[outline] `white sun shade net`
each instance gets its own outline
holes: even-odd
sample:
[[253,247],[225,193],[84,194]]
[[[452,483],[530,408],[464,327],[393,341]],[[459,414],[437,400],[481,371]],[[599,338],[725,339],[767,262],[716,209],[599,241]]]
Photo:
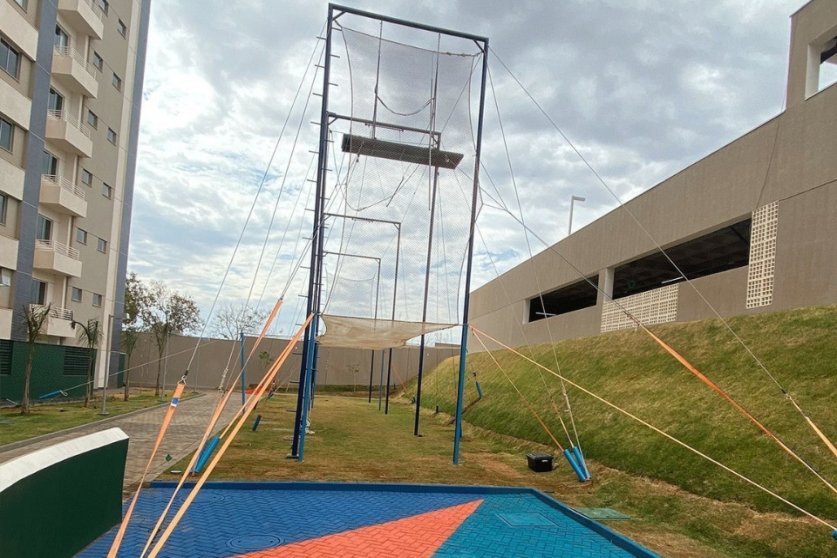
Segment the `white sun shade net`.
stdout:
[[324,314],[323,319],[327,329],[327,334],[320,337],[320,345],[325,346],[346,346],[346,340],[351,340],[351,346],[375,350],[385,349],[405,345],[407,341],[421,335],[443,330],[449,328],[451,324],[438,324],[423,322],[410,322],[379,319],[357,318]]
[[[378,348],[401,346],[408,339],[460,323],[474,172],[476,115],[471,115],[480,87],[481,53],[475,42],[378,23],[363,32],[347,28],[348,14],[343,14],[334,32],[329,112],[347,117],[329,120],[329,168],[326,197],[331,201],[326,227],[323,262],[323,309],[326,333],[320,338],[321,344]],[[430,234],[433,193],[435,189],[432,240]],[[403,44],[409,39],[418,39],[418,46]],[[427,277],[426,313],[424,307]]]

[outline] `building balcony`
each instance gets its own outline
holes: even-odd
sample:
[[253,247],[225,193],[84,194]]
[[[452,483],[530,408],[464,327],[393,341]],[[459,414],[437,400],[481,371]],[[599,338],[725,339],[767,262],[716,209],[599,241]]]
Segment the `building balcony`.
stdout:
[[22,200],[23,194],[25,171],[21,168],[11,163],[4,159],[0,158],[0,183],[4,192],[10,196],[18,200]]
[[52,64],[52,72],[54,79],[72,91],[89,97],[96,98],[98,93],[98,70],[77,51],[68,47],[61,47],[55,46]]
[[49,206],[58,212],[71,214],[77,217],[86,217],[87,207],[86,195],[84,191],[76,185],[67,179],[56,175],[42,175],[39,201],[42,204]]
[[55,274],[74,277],[80,277],[82,270],[82,264],[78,250],[62,243],[49,240],[36,240],[33,268]]
[[3,107],[3,113],[6,119],[10,119],[22,128],[28,130],[30,125],[31,101],[30,99],[4,80],[0,80],[0,106]]
[[58,5],[58,11],[71,25],[85,34],[97,39],[102,39],[104,27],[102,11],[90,0],[59,0]]
[[[72,325],[73,321],[73,314],[71,310],[52,305],[49,310],[49,314],[46,320],[44,329],[42,329],[42,333],[49,336],[74,338],[76,334]],[[30,305],[30,310],[34,311],[45,308],[41,305]]]
[[15,238],[5,235],[13,233],[11,231],[7,231],[6,227],[0,226],[0,267],[13,270],[17,269],[17,261],[18,257],[19,241]]
[[74,120],[69,118],[65,111],[55,111],[49,110],[46,126],[46,137],[58,144],[60,148],[82,157],[92,157],[93,145],[90,135],[90,131],[85,125],[81,124]]
[[13,310],[9,308],[0,308],[0,339],[10,339],[11,337],[13,318]]

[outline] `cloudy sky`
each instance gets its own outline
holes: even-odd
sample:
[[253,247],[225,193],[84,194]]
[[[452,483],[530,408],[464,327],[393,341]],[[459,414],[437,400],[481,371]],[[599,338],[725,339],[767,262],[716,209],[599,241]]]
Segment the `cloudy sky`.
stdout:
[[[494,86],[487,101],[484,162],[510,206],[515,202],[493,99],[499,107],[526,218],[538,235],[552,243],[565,236],[571,195],[587,197],[575,207],[574,230],[614,208],[616,202],[594,179],[498,61],[503,60],[624,202],[782,111],[784,96],[790,14],[804,4],[804,0],[734,0],[702,2],[669,0],[455,1],[396,0],[385,2],[343,0],[348,5],[489,37],[495,55],[488,57]],[[240,235],[243,240],[220,294],[221,303],[250,300],[269,307],[284,288],[292,266],[305,241],[298,233],[301,227],[310,235],[311,205],[305,180],[315,139],[320,97],[308,95],[313,75],[310,60],[326,18],[327,3],[307,0],[152,0],[129,266],[142,278],[160,280],[197,300],[206,319]],[[528,257],[522,229],[500,212],[486,207],[479,218],[479,231],[489,240],[490,260],[478,238],[474,281],[477,286],[494,277],[493,261],[502,271]],[[285,316],[274,332],[288,334],[303,290],[301,274],[288,291]],[[280,133],[289,118],[248,227],[241,233]],[[297,154],[288,156],[299,127]],[[264,247],[259,276],[253,280]]]

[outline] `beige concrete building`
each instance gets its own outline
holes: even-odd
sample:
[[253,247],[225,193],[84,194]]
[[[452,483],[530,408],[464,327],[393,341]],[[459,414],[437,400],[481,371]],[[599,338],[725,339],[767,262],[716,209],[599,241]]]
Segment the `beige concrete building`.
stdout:
[[[837,116],[837,85],[824,86],[819,78],[822,66],[837,63],[837,1],[813,0],[793,15],[785,111],[781,114],[516,267],[475,291],[471,299],[471,324],[514,347],[635,327],[628,314],[647,324],[731,316],[837,302]],[[468,345],[474,353],[483,349],[474,338]],[[676,268],[658,248],[663,247]]]
[[[97,319],[104,333],[100,347],[118,350],[127,254],[149,8],[149,0],[0,0],[0,276],[0,373],[15,375],[18,361],[15,341],[24,340],[23,310],[30,305],[50,305],[51,309],[41,342],[69,347],[79,345],[76,322],[85,325]],[[96,385],[101,385],[107,371],[110,351],[102,350],[96,364]],[[64,368],[74,361],[72,348],[65,351]]]

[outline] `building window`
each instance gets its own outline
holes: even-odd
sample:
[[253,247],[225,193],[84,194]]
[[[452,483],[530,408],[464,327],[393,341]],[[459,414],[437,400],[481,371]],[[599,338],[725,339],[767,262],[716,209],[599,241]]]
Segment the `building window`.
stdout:
[[103,68],[103,59],[101,55],[94,51],[93,54],[93,59],[92,63],[100,72]]
[[86,169],[82,169],[80,177],[81,182],[87,186],[91,186],[93,177],[92,173]]
[[67,53],[70,43],[69,36],[61,27],[56,25],[55,31],[54,42],[54,47],[63,53]]
[[113,73],[112,84],[117,91],[121,91],[122,87],[122,79],[115,73]]
[[12,47],[10,43],[0,38],[0,67],[10,75],[15,78],[18,78],[20,55],[18,51]]
[[47,298],[47,283],[36,279],[34,279],[32,283],[32,291],[34,303],[40,305],[45,305]]
[[124,37],[126,37],[127,31],[127,27],[125,23],[120,19],[118,21],[118,30],[120,34]]
[[41,240],[47,241],[51,239],[52,221],[44,216],[39,214],[38,216],[36,228],[36,239]]
[[6,224],[8,208],[9,204],[9,199],[7,194],[0,192],[0,225],[4,225]]
[[106,15],[108,15],[109,9],[109,4],[108,0],[96,0],[96,3],[100,10]]
[[42,158],[42,174],[50,177],[54,179],[58,173],[58,160],[53,154],[48,151],[44,150]]
[[97,249],[99,252],[106,253],[107,249],[107,241],[103,239],[99,238],[97,242]]
[[14,125],[10,122],[0,117],[0,147],[10,152],[11,152],[13,147]]
[[22,10],[27,11],[28,7],[28,0],[15,0],[15,3],[19,5]]
[[11,287],[12,271],[9,269],[4,268],[0,268],[0,287]]
[[89,110],[88,109],[87,122],[94,129],[98,127],[98,116],[93,112]]
[[84,245],[88,244],[87,243],[87,240],[88,234],[86,230],[79,228],[77,228],[76,235],[76,239],[77,243]]
[[92,293],[92,303],[94,307],[101,307],[103,298],[101,294],[96,293]]
[[82,289],[76,287],[72,287],[71,292],[71,300],[74,302],[78,302],[78,303],[82,302]]
[[50,88],[48,103],[48,108],[50,112],[60,115],[63,110],[63,104],[64,100],[63,96],[54,89]]
[[112,198],[113,191],[112,187],[105,183],[103,183],[102,186],[102,195],[108,199]]
[[87,347],[77,347],[67,346],[64,353],[63,372],[64,376],[87,376],[89,368],[89,360],[90,356]]
[[116,132],[112,129],[108,127],[107,137],[108,141],[115,145],[116,145],[117,140],[117,136]]

